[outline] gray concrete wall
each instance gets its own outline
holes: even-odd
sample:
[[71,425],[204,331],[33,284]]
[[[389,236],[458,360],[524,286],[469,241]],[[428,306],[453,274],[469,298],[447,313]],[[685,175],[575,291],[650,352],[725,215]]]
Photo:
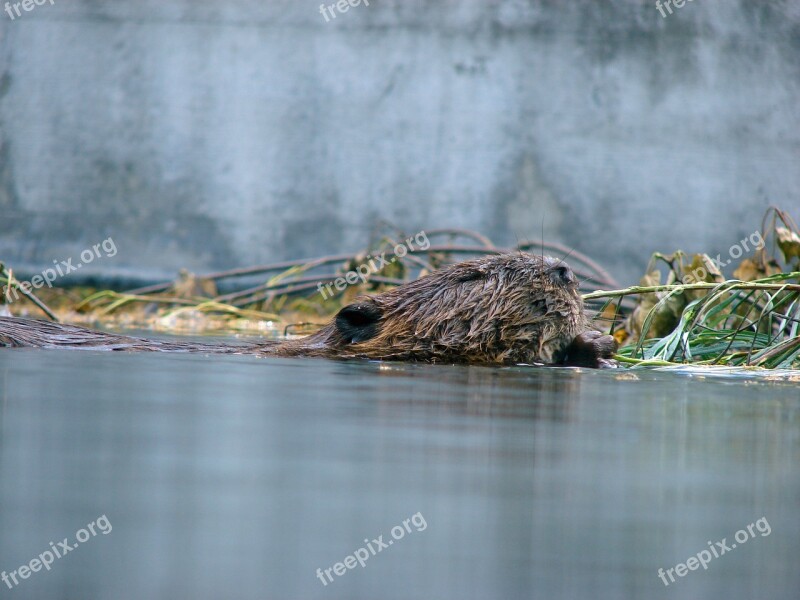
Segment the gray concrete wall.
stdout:
[[326,22],[319,11],[320,0],[55,0],[13,19],[0,12],[0,258],[22,269],[42,269],[112,235],[118,255],[92,264],[88,270],[160,277],[184,267],[201,271],[361,248],[378,220],[386,219],[409,231],[448,226],[478,229],[500,243],[540,237],[543,218],[546,236],[592,255],[626,282],[638,278],[651,250],[683,249],[722,252],[754,229],[769,202],[798,212],[800,200],[800,1],[694,0],[663,19],[653,2],[584,0],[420,0],[372,1]]

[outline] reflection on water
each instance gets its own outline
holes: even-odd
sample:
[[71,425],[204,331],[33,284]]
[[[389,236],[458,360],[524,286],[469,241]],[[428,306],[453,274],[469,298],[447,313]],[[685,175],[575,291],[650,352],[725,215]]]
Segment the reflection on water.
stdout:
[[[0,352],[0,570],[12,571],[104,514],[113,527],[11,589],[0,583],[0,597],[49,599],[234,598],[280,599],[341,598],[798,598],[800,535],[800,403],[797,384],[759,383],[734,378],[713,380],[669,373],[598,373],[563,369],[444,367],[353,362],[19,350]],[[656,570],[669,568],[764,516],[773,529],[664,588]],[[419,512],[428,524],[323,587],[315,570],[329,568],[370,541]]]

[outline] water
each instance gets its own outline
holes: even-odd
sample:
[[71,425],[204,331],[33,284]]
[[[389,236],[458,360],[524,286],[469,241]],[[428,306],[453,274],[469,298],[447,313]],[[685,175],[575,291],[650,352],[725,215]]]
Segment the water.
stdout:
[[[0,582],[0,598],[73,599],[129,599],[498,598],[792,598],[800,598],[800,399],[798,384],[645,372],[639,374],[527,368],[488,368],[222,357],[25,350],[0,351],[0,570],[13,571],[66,538],[71,546],[79,530],[105,514],[110,531],[81,534],[87,541],[10,589]],[[665,587],[657,575],[725,538],[729,547],[738,531],[764,517],[771,530],[767,537],[754,528],[755,537]],[[317,576],[381,535],[387,547],[324,586]]]

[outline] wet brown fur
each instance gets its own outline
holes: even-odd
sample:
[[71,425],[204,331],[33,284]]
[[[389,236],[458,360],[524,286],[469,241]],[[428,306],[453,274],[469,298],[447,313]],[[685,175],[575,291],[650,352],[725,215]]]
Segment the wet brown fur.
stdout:
[[341,310],[331,322],[314,334],[297,340],[241,345],[150,340],[101,332],[80,327],[16,318],[0,318],[0,346],[18,346],[48,348],[76,348],[137,351],[193,352],[279,356],[312,356],[330,358],[359,358],[450,363],[499,364],[537,363],[605,366],[616,348],[613,339],[590,330],[575,276],[566,264],[556,259],[523,253],[484,257],[456,264],[379,295],[362,298]]

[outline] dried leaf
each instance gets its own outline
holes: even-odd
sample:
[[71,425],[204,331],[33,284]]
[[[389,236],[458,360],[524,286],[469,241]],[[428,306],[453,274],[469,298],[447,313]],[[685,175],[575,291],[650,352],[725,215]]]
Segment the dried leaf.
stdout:
[[787,228],[781,227],[776,227],[775,229],[776,241],[784,256],[786,263],[790,263],[793,258],[797,258],[800,259],[800,236],[795,232]]
[[213,280],[197,276],[185,269],[181,269],[179,273],[179,278],[173,285],[172,293],[175,297],[187,299],[200,297],[213,298],[217,296],[218,292],[215,284]]
[[757,262],[749,258],[743,260],[733,273],[734,278],[747,282],[752,281],[776,274],[781,272],[780,267],[772,261],[763,266]]
[[[720,283],[724,281],[724,276],[718,268],[713,260],[706,254],[694,254],[692,257],[692,262],[687,265],[681,265],[681,281],[688,284],[695,283]],[[708,294],[709,290],[686,290],[686,296],[689,301],[702,297]]]
[[[645,339],[656,337],[662,337],[670,333],[678,323],[683,310],[686,305],[686,299],[684,294],[674,294],[665,302],[659,306],[659,302],[669,293],[657,293],[641,294],[638,304],[631,315],[625,328],[638,340],[641,336],[645,321],[650,313],[655,310],[648,329],[645,335]],[[656,286],[660,284],[660,271],[654,270],[642,277],[639,285],[646,286]]]
[[619,328],[614,332],[613,337],[616,339],[620,346],[623,346],[631,336],[624,328]]

